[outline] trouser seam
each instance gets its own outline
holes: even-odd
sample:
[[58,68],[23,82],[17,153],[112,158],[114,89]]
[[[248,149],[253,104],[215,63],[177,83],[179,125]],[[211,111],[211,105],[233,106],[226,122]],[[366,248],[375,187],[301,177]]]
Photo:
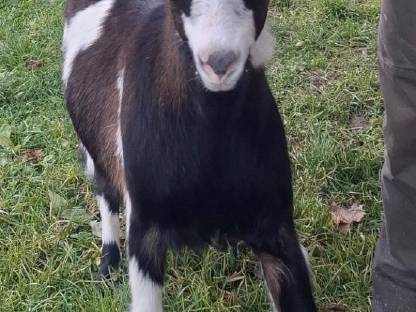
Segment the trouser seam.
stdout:
[[394,64],[393,63],[382,56],[379,55],[378,58],[378,62],[382,69],[391,69],[399,71],[408,72],[416,74],[416,68],[412,68],[399,66]]

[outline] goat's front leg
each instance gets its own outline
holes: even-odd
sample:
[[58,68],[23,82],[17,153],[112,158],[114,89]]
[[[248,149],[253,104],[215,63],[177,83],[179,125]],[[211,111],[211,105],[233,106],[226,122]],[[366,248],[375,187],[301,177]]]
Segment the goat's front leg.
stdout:
[[274,312],[316,312],[316,307],[313,299],[309,275],[309,270],[305,253],[303,252],[299,243],[294,229],[285,226],[281,228],[278,234],[274,237],[269,237],[259,250],[255,250],[260,261],[264,277],[271,301]]
[[161,237],[159,229],[154,227],[149,228],[145,228],[136,220],[130,218],[129,229],[129,280],[131,295],[131,303],[130,312],[163,312],[162,299],[162,290],[166,247]]

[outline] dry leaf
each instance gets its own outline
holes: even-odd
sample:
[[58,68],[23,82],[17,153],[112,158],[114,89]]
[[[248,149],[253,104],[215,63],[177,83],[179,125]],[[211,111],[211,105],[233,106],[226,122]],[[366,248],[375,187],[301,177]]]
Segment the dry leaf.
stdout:
[[68,202],[65,198],[60,195],[49,190],[48,191],[49,202],[50,208],[50,216],[55,216],[60,217],[62,213],[68,206]]
[[31,59],[31,60],[26,61],[26,67],[33,69],[36,69],[42,67],[46,64],[46,61],[42,60]]
[[94,220],[89,223],[91,228],[92,234],[98,238],[101,238],[101,222],[99,221]]
[[351,229],[351,225],[355,222],[361,222],[366,214],[363,208],[363,205],[359,205],[355,203],[348,209],[338,206],[332,207],[330,213],[331,213],[332,221],[337,225],[340,232],[344,234],[348,233]]
[[12,127],[9,125],[1,125],[0,128],[0,147],[8,148],[13,147],[13,142],[12,144],[11,137]]
[[20,157],[22,161],[27,162],[38,162],[43,156],[43,150],[39,149],[29,149],[23,151]]
[[298,41],[295,45],[296,47],[300,47],[304,46],[304,41]]
[[346,306],[342,304],[330,304],[325,306],[319,311],[322,312],[347,312],[348,310]]

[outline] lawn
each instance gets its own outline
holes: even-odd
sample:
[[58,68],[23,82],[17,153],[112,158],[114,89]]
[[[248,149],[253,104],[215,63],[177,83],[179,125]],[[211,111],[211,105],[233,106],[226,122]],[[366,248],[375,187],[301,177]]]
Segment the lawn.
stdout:
[[[349,311],[370,312],[371,262],[382,213],[378,176],[383,159],[382,120],[383,108],[376,67],[376,32],[380,0],[274,0],[271,6],[269,22],[277,40],[275,57],[268,70],[269,80],[285,121],[294,171],[296,223],[302,240],[309,250],[313,267],[316,300],[322,310],[330,304],[343,304]],[[0,311],[126,311],[129,297],[126,276],[123,270],[106,283],[97,279],[97,265],[100,253],[100,241],[93,233],[89,222],[99,219],[94,197],[94,188],[81,174],[74,134],[64,107],[60,74],[63,0],[0,0]],[[258,276],[258,269],[252,254],[242,248],[226,252],[211,250],[196,253],[189,251],[169,255],[164,302],[167,311],[236,311],[253,312],[268,311],[266,295]],[[331,220],[330,209],[335,206],[349,207],[354,204],[362,204],[367,214],[361,223],[354,225],[348,234],[341,234]]]

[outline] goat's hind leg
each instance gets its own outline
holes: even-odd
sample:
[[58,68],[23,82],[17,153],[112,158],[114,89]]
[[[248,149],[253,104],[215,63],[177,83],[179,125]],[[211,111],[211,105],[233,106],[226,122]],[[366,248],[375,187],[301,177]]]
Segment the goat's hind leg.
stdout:
[[107,277],[110,275],[111,271],[117,269],[120,263],[121,258],[120,245],[120,233],[119,210],[121,200],[119,194],[109,181],[96,171],[95,173],[97,205],[98,205],[100,211],[101,221],[102,247],[100,269],[100,275],[103,277]]
[[279,232],[278,236],[270,239],[270,242],[266,243],[264,248],[256,251],[258,257],[260,261],[265,281],[273,308],[273,312],[315,312],[316,308],[314,303],[309,276],[309,271],[305,255],[301,248],[294,230],[282,228]]
[[86,148],[80,140],[79,144],[81,160],[84,167],[84,172],[87,178],[96,182],[96,196],[97,202],[100,212],[102,232],[102,245],[100,269],[100,275],[107,278],[110,274],[111,269],[116,269],[120,262],[121,257],[120,248],[120,231],[119,218],[120,196],[109,180],[107,179],[96,169],[94,161]]

